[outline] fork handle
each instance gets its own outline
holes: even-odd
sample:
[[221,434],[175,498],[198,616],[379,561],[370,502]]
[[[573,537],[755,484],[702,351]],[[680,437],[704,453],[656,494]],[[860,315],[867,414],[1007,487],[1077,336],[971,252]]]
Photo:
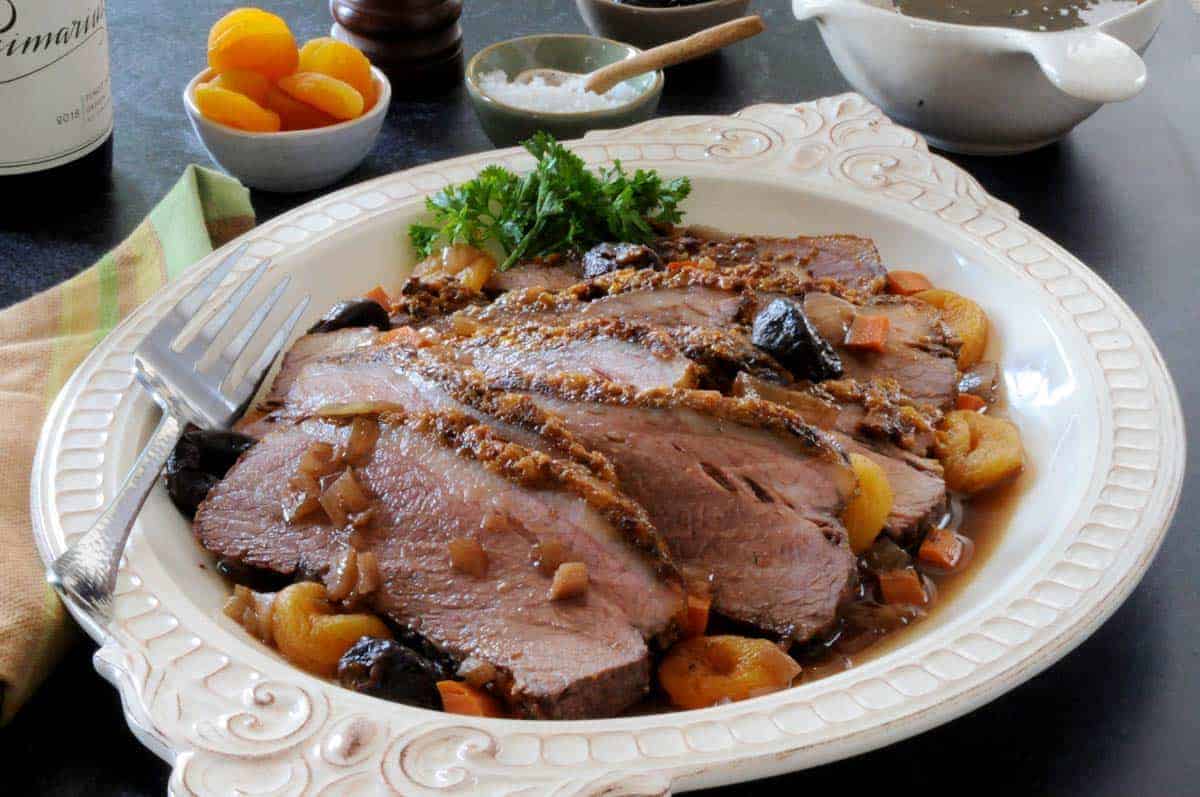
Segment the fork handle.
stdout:
[[53,562],[47,572],[48,581],[62,597],[71,599],[103,624],[110,619],[119,563],[132,526],[174,447],[182,437],[185,423],[165,411],[150,440],[142,451],[117,494],[91,528],[66,551]]

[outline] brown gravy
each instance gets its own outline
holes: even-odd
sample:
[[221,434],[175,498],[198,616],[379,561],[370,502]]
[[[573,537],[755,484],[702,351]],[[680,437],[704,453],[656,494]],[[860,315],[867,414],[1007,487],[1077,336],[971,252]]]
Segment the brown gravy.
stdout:
[[807,661],[799,657],[804,669],[795,684],[808,683],[862,664],[891,651],[904,644],[914,628],[955,602],[957,596],[985,563],[1003,536],[1022,494],[1032,485],[1035,476],[1028,463],[1026,469],[1015,482],[957,504],[958,517],[948,526],[972,542],[971,556],[960,569],[948,574],[935,574],[917,567],[928,582],[932,582],[934,599],[923,611],[906,619],[902,627],[881,631],[880,635],[851,644],[854,652],[840,652],[835,644],[824,651],[813,649]]
[[968,25],[1005,27],[1037,32],[1052,32],[1100,24],[1133,8],[1142,0],[893,0],[894,9],[905,15],[938,21]]
[[[827,643],[813,642],[801,647],[793,647],[790,652],[804,668],[792,685],[809,683],[847,670],[883,655],[906,643],[913,629],[954,602],[957,596],[985,563],[1002,538],[1021,497],[1033,484],[1036,475],[1028,462],[1025,470],[1015,482],[964,501],[956,501],[948,526],[971,541],[971,553],[964,565],[952,573],[938,574],[919,569],[931,590],[933,599],[928,607],[905,616],[900,626],[875,629],[874,634],[869,627],[855,639],[831,639]],[[659,688],[655,688],[651,695],[628,711],[625,715],[645,715],[677,711]],[[755,636],[754,630],[712,617],[707,634],[733,633]]]

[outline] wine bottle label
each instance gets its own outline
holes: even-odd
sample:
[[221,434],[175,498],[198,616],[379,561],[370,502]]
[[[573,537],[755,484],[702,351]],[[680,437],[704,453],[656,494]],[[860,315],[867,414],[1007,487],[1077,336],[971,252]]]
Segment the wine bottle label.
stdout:
[[103,144],[111,134],[113,123],[105,10],[104,0],[0,0],[0,176],[40,171],[78,160]]

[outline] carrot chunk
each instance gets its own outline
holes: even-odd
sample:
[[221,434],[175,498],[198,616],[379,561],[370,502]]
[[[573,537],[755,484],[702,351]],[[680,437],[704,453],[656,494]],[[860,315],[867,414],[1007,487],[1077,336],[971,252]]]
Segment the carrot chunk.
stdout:
[[442,699],[443,710],[448,713],[464,715],[501,718],[507,716],[498,700],[484,690],[459,681],[443,680],[436,684]]
[[934,528],[928,534],[918,550],[918,559],[923,563],[949,570],[957,566],[963,554],[963,542],[957,535],[944,529]]
[[390,308],[392,301],[389,295],[382,285],[377,285],[368,292],[364,294],[363,298],[377,303],[386,309]]
[[987,407],[987,402],[982,398],[973,394],[965,393],[960,393],[956,398],[955,408],[958,410],[965,410],[977,412]]
[[847,347],[855,349],[880,352],[884,350],[890,329],[890,319],[884,316],[856,315],[847,334],[844,343]]
[[885,604],[896,604],[924,605],[928,599],[918,574],[910,568],[887,571],[878,574],[879,582]]
[[401,326],[380,334],[375,341],[382,345],[396,343],[415,348],[422,348],[431,345],[429,340],[411,326]]
[[928,278],[919,272],[911,271],[897,270],[888,272],[887,279],[887,292],[895,295],[908,296],[934,287]]
[[688,593],[686,604],[680,624],[683,638],[691,638],[703,635],[707,628],[711,603],[711,597]]

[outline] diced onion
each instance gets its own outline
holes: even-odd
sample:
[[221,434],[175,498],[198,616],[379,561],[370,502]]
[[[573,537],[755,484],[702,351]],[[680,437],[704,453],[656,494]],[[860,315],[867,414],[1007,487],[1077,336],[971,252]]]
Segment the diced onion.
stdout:
[[496,266],[495,260],[485,252],[471,245],[458,243],[443,248],[440,252],[421,261],[414,267],[413,275],[420,278],[429,278],[444,275],[457,276],[462,284],[475,290],[481,290],[490,278]]
[[321,492],[320,486],[314,476],[302,471],[293,476],[289,481],[282,500],[283,515],[286,522],[291,523],[304,519],[317,511],[320,507],[319,497]]
[[374,552],[367,551],[357,554],[358,576],[354,591],[358,597],[364,597],[377,590],[381,581],[378,566],[378,560]]
[[358,579],[358,553],[353,547],[346,546],[344,550],[335,558],[325,580],[329,599],[333,601],[341,601],[351,596]]
[[354,476],[352,469],[348,468],[326,488],[320,498],[320,503],[336,527],[342,527],[347,525],[350,515],[366,510],[370,504],[370,499]]
[[478,541],[470,538],[456,538],[449,542],[448,547],[452,566],[455,570],[472,576],[476,578],[482,578],[486,575],[488,566],[488,558],[486,552]]
[[232,619],[261,641],[269,645],[273,643],[272,624],[272,615],[276,593],[257,593],[242,585],[236,585],[233,593],[223,606],[223,613]]
[[369,459],[374,449],[380,433],[378,423],[374,418],[364,415],[354,417],[342,457],[347,463],[355,465],[365,464]]
[[352,417],[362,415],[377,415],[388,412],[402,411],[402,405],[392,402],[362,402],[340,403],[325,405],[317,410],[316,415],[327,418],[335,418]]
[[562,564],[556,569],[550,591],[550,599],[556,601],[578,597],[587,591],[589,584],[588,572],[585,564],[581,562],[568,562]]
[[542,574],[548,577],[553,577],[560,565],[567,559],[567,550],[564,544],[555,538],[537,542],[531,549],[530,557],[532,562]]
[[320,442],[312,442],[301,457],[298,468],[300,472],[316,478],[320,478],[336,469],[334,453],[334,447],[328,443]]
[[457,671],[456,675],[471,686],[483,687],[495,680],[497,676],[497,671],[494,665],[474,657],[469,657],[462,662]]

